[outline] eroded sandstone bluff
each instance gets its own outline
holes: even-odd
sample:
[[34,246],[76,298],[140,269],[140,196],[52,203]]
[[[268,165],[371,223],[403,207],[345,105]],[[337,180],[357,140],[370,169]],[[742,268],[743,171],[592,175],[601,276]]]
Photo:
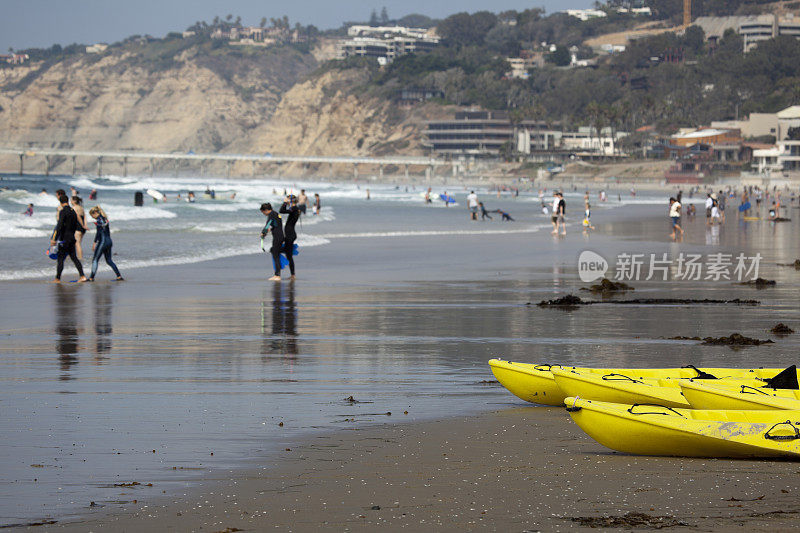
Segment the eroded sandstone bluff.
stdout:
[[[43,147],[171,152],[336,155],[422,154],[419,131],[424,118],[444,112],[431,108],[400,109],[388,100],[360,94],[352,89],[366,82],[365,71],[322,68],[313,55],[289,47],[217,53],[199,48],[180,49],[174,55],[149,53],[128,47],[99,56],[82,54],[51,62],[43,61],[25,67],[0,70],[0,147]],[[0,158],[0,171],[13,171],[19,163],[15,157]],[[33,157],[26,164],[26,171],[44,171],[44,159]],[[52,172],[71,172],[71,161],[52,161]],[[97,161],[78,161],[79,171],[92,172]],[[131,162],[130,172],[141,171],[146,163]],[[115,173],[114,162],[105,162],[104,172]],[[263,169],[296,173],[300,168]],[[243,174],[249,170],[249,164],[235,170]]]

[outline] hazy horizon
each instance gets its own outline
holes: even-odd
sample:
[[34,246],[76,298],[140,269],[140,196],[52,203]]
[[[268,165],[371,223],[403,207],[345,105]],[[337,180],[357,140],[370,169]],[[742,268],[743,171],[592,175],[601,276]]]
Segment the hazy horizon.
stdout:
[[486,10],[497,12],[512,9],[520,10],[536,7],[544,7],[548,13],[570,8],[587,8],[594,3],[590,0],[539,0],[535,2],[520,0],[464,0],[458,3],[433,5],[423,0],[384,0],[371,6],[354,0],[341,0],[334,3],[321,0],[308,0],[289,4],[272,0],[233,0],[226,2],[211,0],[141,0],[137,3],[114,0],[5,0],[0,30],[0,53],[6,53],[7,49],[47,48],[55,44],[91,44],[99,42],[113,43],[132,35],[151,35],[159,38],[172,31],[181,31],[198,21],[211,22],[215,16],[241,16],[244,25],[257,25],[262,17],[277,18],[287,15],[293,23],[312,24],[322,29],[338,28],[346,21],[368,20],[372,9],[379,13],[384,5],[391,19],[414,13],[424,14],[433,18],[442,18],[457,12]]

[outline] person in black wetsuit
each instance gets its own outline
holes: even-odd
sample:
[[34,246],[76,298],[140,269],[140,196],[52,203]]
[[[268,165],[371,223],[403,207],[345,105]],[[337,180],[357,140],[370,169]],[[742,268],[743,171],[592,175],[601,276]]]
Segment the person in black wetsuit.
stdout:
[[288,214],[284,227],[284,236],[283,251],[288,260],[291,277],[291,281],[295,279],[295,267],[293,257],[293,248],[297,237],[295,226],[300,216],[301,212],[298,205],[298,198],[292,195],[286,198],[279,210],[280,214]]
[[260,206],[260,211],[267,217],[267,221],[261,233],[262,239],[266,238],[267,234],[271,234],[272,238],[272,244],[269,250],[272,258],[274,269],[274,275],[268,279],[271,281],[281,281],[280,273],[281,269],[280,256],[283,247],[284,235],[281,219],[278,213],[273,210],[271,203],[265,203]]
[[112,269],[117,277],[117,281],[124,281],[124,280],[112,258],[112,242],[109,221],[103,209],[98,206],[93,206],[89,212],[90,216],[95,219],[95,224],[97,229],[93,247],[93,256],[90,279],[93,282],[99,265],[100,258],[104,257],[106,262]]
[[81,263],[78,259],[76,253],[76,246],[75,233],[79,225],[78,219],[76,213],[69,205],[69,201],[66,195],[59,196],[60,208],[57,224],[51,237],[51,247],[59,243],[57,255],[57,270],[54,282],[59,284],[64,265],[64,261],[68,255],[75,265],[80,277],[78,282],[87,282]]

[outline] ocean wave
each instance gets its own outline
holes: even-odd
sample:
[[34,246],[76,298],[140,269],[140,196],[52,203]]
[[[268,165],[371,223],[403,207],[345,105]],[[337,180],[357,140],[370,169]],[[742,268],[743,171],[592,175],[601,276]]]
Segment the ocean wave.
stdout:
[[40,228],[19,226],[4,220],[0,220],[0,240],[11,238],[38,238],[50,236],[51,230]]
[[522,233],[534,233],[550,227],[550,225],[542,224],[528,227],[491,230],[434,230],[375,232],[343,233],[320,234],[317,236],[327,239],[350,238],[400,237],[419,236],[446,236],[469,235],[521,234]]
[[[179,217],[176,213],[162,208],[145,206],[141,207],[136,207],[107,204],[102,206],[111,221],[123,221],[153,219],[170,219]],[[90,206],[86,206],[87,213]]]
[[216,204],[210,203],[201,203],[198,202],[194,203],[186,203],[185,205],[192,208],[204,211],[217,212],[233,212],[243,210],[253,210],[257,211],[260,205],[259,203],[255,202],[227,203],[220,203]]
[[[230,257],[259,254],[263,253],[257,241],[251,246],[245,246],[233,247],[211,250],[201,253],[183,254],[157,258],[130,260],[115,257],[115,262],[122,271],[151,267],[176,265],[197,263]],[[0,281],[5,281],[44,278],[52,276],[55,268],[51,267],[9,271],[0,271]],[[323,237],[310,235],[304,235],[299,237],[297,242],[299,247],[312,247],[326,244],[331,241]],[[74,268],[68,261],[64,272],[68,275],[74,273]]]
[[17,190],[13,191],[3,191],[0,195],[0,199],[6,200],[18,204],[23,205],[34,204],[35,207],[46,207],[57,208],[59,204],[55,196],[51,194],[33,193],[23,190]]
[[8,212],[0,208],[0,240],[7,238],[33,238],[49,236],[56,221],[52,212],[37,212],[32,216],[26,216],[18,212]]

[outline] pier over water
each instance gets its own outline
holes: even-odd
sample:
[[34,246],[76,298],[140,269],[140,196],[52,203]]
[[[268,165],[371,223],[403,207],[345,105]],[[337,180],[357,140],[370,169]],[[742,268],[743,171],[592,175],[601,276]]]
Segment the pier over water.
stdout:
[[353,165],[353,176],[358,178],[358,165],[377,166],[381,177],[386,166],[403,167],[407,177],[411,166],[424,168],[426,176],[432,175],[438,166],[451,166],[454,176],[457,171],[458,163],[429,157],[407,157],[403,156],[387,157],[325,156],[256,154],[186,153],[172,153],[121,151],[90,151],[44,148],[0,148],[0,155],[18,156],[19,162],[19,175],[24,175],[26,159],[44,158],[45,166],[45,175],[49,175],[55,161],[71,161],[71,173],[76,175],[78,158],[96,161],[97,176],[103,176],[103,162],[114,161],[121,165],[124,177],[128,172],[128,162],[132,160],[145,161],[149,164],[150,175],[154,173],[157,163],[174,163],[176,173],[181,163],[197,162],[202,172],[208,162],[224,162],[226,166],[226,175],[230,176],[234,164],[248,161],[252,163],[252,175],[256,176],[258,165],[295,163],[306,165],[330,164],[331,168],[335,165]]

